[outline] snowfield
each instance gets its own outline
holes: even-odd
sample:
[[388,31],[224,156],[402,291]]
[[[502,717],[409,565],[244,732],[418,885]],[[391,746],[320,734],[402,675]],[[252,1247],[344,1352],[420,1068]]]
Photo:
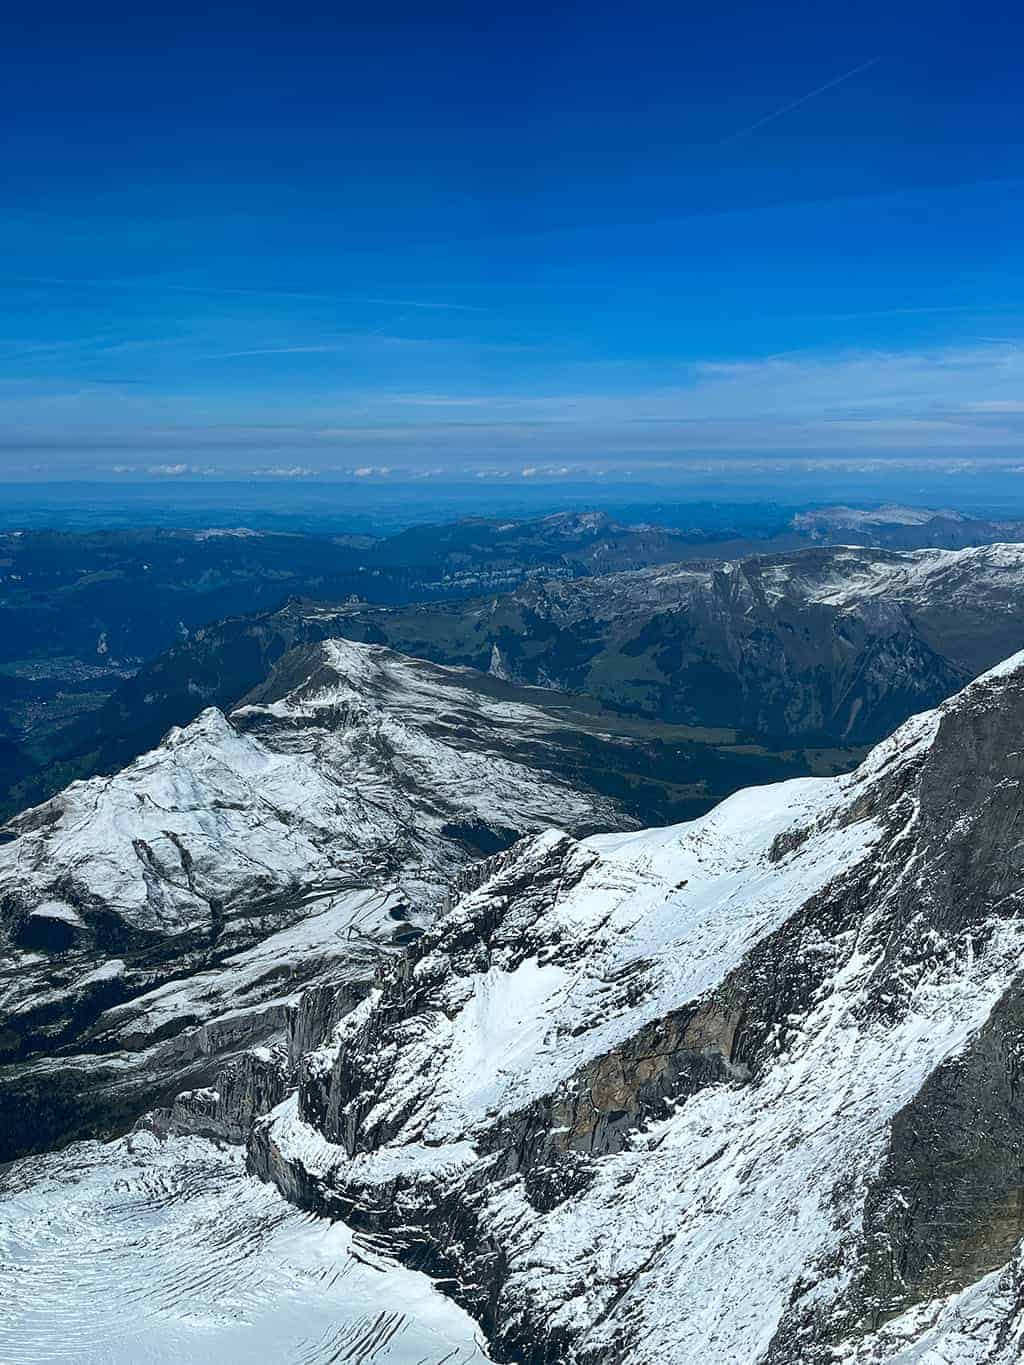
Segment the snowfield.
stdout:
[[0,1359],[19,1365],[133,1365],[186,1362],[192,1365],[322,1365],[343,1360],[358,1365],[469,1365],[489,1359],[473,1322],[426,1279],[355,1243],[349,1229],[304,1215],[245,1174],[241,1153],[191,1137],[160,1141],[146,1132],[108,1144],[82,1143],[61,1153],[25,1159],[0,1174],[0,1243],[4,1304],[0,1322]]

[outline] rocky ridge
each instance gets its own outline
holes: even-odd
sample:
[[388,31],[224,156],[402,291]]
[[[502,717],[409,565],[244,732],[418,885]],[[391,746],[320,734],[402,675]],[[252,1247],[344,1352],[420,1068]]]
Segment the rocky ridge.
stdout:
[[721,562],[692,562],[568,582],[536,579],[503,597],[391,610],[353,608],[338,630],[353,637],[377,640],[414,654],[486,669],[513,682],[579,691],[631,712],[691,726],[734,726],[752,735],[840,744],[878,743],[911,713],[937,704],[1016,648],[1024,634],[1024,544],[994,544],[971,549],[902,551],[840,546]]
[[907,722],[851,775],[740,793],[692,824],[637,834],[583,838],[547,831],[477,868],[452,906],[301,1063],[298,1090],[254,1126],[249,1165],[298,1203],[382,1235],[393,1249],[451,1278],[456,1297],[486,1326],[497,1359],[579,1365],[653,1365],[668,1360],[781,1365],[928,1360],[955,1340],[962,1365],[1010,1365],[1022,1332],[1019,1249],[1024,1230],[1021,1169],[1024,1008],[1020,988],[1024,875],[1024,655],[1017,655],[936,710]]
[[[365,981],[379,952],[395,951],[428,921],[460,866],[565,817],[581,830],[631,823],[617,802],[586,785],[581,744],[590,739],[485,678],[404,658],[378,647],[330,640],[284,658],[274,676],[229,716],[211,708],[120,773],[80,783],[11,821],[0,849],[0,1007],[3,1011],[1,1089],[7,1097],[0,1149],[7,1156],[66,1137],[118,1130],[149,1103],[167,1103],[184,1084],[204,1084],[221,1062],[252,1046],[283,1039],[295,993],[309,981]],[[33,1124],[21,1125],[19,1109],[33,1113]]]

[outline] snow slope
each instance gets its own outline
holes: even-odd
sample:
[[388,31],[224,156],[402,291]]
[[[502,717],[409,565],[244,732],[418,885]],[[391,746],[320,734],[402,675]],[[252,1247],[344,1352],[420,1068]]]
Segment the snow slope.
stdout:
[[1009,604],[1024,579],[1024,543],[997,543],[957,550],[931,549],[901,551],[860,547],[835,547],[734,560],[685,563],[641,569],[600,578],[550,582],[522,587],[516,595],[526,601],[541,591],[562,620],[570,621],[584,615],[600,620],[613,620],[627,609],[634,613],[645,605],[680,609],[691,608],[720,581],[732,579],[743,593],[765,593],[769,602],[788,597],[795,603],[820,602],[850,607],[880,596],[908,607],[924,609],[943,604],[942,590],[953,582],[961,592],[998,595]]
[[[1007,1332],[1008,1291],[977,1275],[1003,1266],[1023,1234],[1016,1149],[1024,1116],[1015,1069],[1024,1044],[1024,1006],[1019,989],[1024,878],[1024,654],[1018,655],[934,712],[912,719],[849,776],[743,792],[688,826],[578,841],[551,831],[494,858],[471,889],[307,1061],[299,1091],[256,1127],[249,1152],[255,1169],[307,1205],[390,1230],[399,1242],[433,1248],[461,1283],[463,1302],[490,1324],[499,1351],[531,1351],[530,1360],[631,1365],[824,1365],[824,1361],[918,1360],[887,1317],[902,1321],[912,1344],[928,1330],[951,1342],[962,1315],[983,1301]],[[950,1358],[978,1365],[1005,1357],[975,1353]],[[931,1315],[915,1311],[942,1289]]]
[[[473,693],[469,670],[441,669],[375,647],[334,640],[320,647],[304,665],[311,671],[290,693],[265,704],[243,705],[229,718],[211,707],[187,727],[171,730],[161,746],[113,776],[75,783],[45,805],[15,818],[9,828],[16,838],[0,848],[0,893],[24,904],[28,913],[55,913],[70,894],[74,914],[100,903],[136,931],[172,933],[209,925],[212,901],[229,910],[233,901],[309,890],[321,881],[366,882],[383,863],[393,879],[437,885],[463,859],[441,832],[444,824],[462,820],[520,828],[538,825],[555,815],[569,822],[612,818],[609,806],[509,757],[516,735],[553,728],[543,712]],[[461,736],[437,723],[454,712],[472,722],[473,734]]]

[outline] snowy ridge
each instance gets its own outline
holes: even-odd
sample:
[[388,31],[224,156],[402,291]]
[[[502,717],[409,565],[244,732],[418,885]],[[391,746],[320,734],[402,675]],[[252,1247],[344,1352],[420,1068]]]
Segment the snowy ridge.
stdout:
[[[1014,1247],[988,1209],[1011,1197],[1016,1170],[1000,1135],[1016,1094],[1002,1058],[1013,1054],[1024,927],[1019,915],[1024,878],[1017,829],[1024,812],[1024,654],[1016,655],[933,713],[911,720],[850,776],[739,793],[698,822],[661,831],[573,840],[552,831],[516,846],[483,885],[462,898],[308,1062],[299,1093],[256,1128],[249,1153],[255,1170],[316,1205],[443,1250],[468,1306],[491,1319],[498,1348],[579,1365],[786,1364],[947,1359],[906,1353],[926,1329],[946,1341],[968,1310],[1000,1316],[1005,1339],[1012,1272],[925,1312],[930,1285],[967,1286],[986,1255],[995,1271]],[[964,1126],[943,1107],[949,1086],[976,1115],[970,1138],[987,1180],[947,1193],[938,1171],[957,1169]],[[902,1192],[921,1140],[935,1147],[914,1194]],[[1010,1356],[977,1352],[948,1358],[974,1365],[999,1365]],[[881,1303],[884,1316],[910,1312],[873,1336]],[[916,1198],[916,1221],[901,1212]]]
[[[371,645],[331,641],[295,653],[229,717],[211,707],[119,773],[75,783],[50,801],[13,819],[0,852],[0,1061],[37,1058],[38,1079],[25,1069],[1,1075],[20,1088],[0,1124],[0,1159],[47,1135],[19,1127],[18,1112],[40,1105],[38,1086],[47,1088],[47,1113],[62,1115],[55,1138],[80,1134],[86,1091],[97,1104],[102,1073],[121,1094],[127,1072],[140,1086],[201,1085],[219,1058],[280,1035],[286,1011],[302,986],[323,976],[369,978],[375,955],[409,940],[443,900],[456,871],[489,850],[558,821],[580,830],[630,824],[615,803],[553,769],[573,770],[579,736],[570,723],[500,693],[472,670],[436,666]],[[58,1047],[66,1060],[56,1067],[45,1058]]]
[[923,526],[935,519],[963,522],[966,518],[961,513],[948,509],[927,509],[895,504],[887,504],[879,507],[863,509],[840,505],[797,514],[792,520],[792,525],[799,529],[812,529],[823,526],[839,529],[859,529],[881,525],[904,526]]
[[[436,933],[458,933],[458,913],[468,928],[504,885],[553,854],[571,890],[539,905],[520,904],[491,954],[489,970],[473,979],[470,994],[462,978],[443,994],[426,1048],[403,1051],[392,1082],[416,1087],[418,1099],[431,1095],[426,1125],[417,1106],[414,1131],[427,1144],[451,1141],[487,1119],[524,1107],[679,1003],[713,990],[762,935],[778,925],[837,874],[865,856],[880,833],[872,822],[828,829],[805,856],[775,863],[767,856],[775,840],[789,830],[828,821],[836,808],[832,781],[807,779],[737,794],[692,825],[623,836],[599,836],[577,844],[556,833],[542,835],[501,875],[466,898]],[[585,957],[564,967],[551,943],[578,942],[585,935]],[[414,972],[424,978],[441,969],[441,960],[430,953],[420,959]],[[372,1005],[368,1002],[345,1023],[354,1034]],[[608,984],[634,977],[624,999]]]
[[[600,619],[612,619],[627,602],[634,608],[645,603],[686,606],[711,589],[717,580],[734,580],[743,591],[765,591],[769,601],[790,597],[796,600],[850,605],[884,596],[910,606],[935,605],[941,586],[956,583],[963,591],[1019,592],[1024,578],[1024,543],[998,543],[958,550],[926,549],[907,551],[844,547],[726,561],[688,563],[635,570],[603,578],[544,583],[543,591],[569,618],[586,612]],[[523,598],[539,590],[531,586],[519,590]]]
[[[414,662],[375,647],[338,641],[325,644],[322,677],[269,704],[241,706],[230,719],[211,707],[187,727],[170,730],[162,745],[116,775],[73,784],[45,805],[16,818],[9,828],[18,837],[0,848],[0,891],[29,903],[35,894],[53,916],[62,902],[57,888],[72,881],[79,907],[101,902],[139,931],[178,932],[210,923],[210,901],[225,905],[234,898],[279,894],[326,879],[364,878],[377,860],[398,849],[391,874],[436,883],[460,860],[439,833],[450,820],[497,821],[506,827],[538,826],[561,811],[568,820],[613,818],[608,804],[576,793],[568,784],[525,767],[500,753],[502,734],[551,729],[547,716],[530,708],[472,696],[462,680],[471,672],[424,665],[430,676],[422,680]],[[464,706],[469,695],[477,727],[491,727],[490,748],[471,749],[425,727],[448,707]],[[244,727],[257,719],[288,722],[303,718],[323,721],[320,733],[264,724],[249,733]],[[330,713],[341,706],[350,708],[342,724]]]
[[811,600],[837,604],[845,604],[882,597],[909,603],[945,601],[947,590],[975,594],[1007,584],[1024,569],[1024,545],[998,543],[956,550],[919,550],[902,554],[894,563],[881,560],[865,562],[863,552],[853,550],[836,556],[834,577],[814,590]]
[[[132,929],[169,934],[210,925],[211,907],[300,890],[306,895],[318,882],[379,880],[381,870],[429,900],[465,856],[441,830],[453,820],[492,822],[511,829],[542,825],[553,816],[591,822],[616,818],[609,802],[577,792],[564,781],[506,757],[512,737],[553,728],[547,716],[528,707],[474,695],[466,683],[472,671],[423,665],[376,647],[340,641],[323,645],[317,676],[270,703],[243,705],[229,718],[211,707],[188,726],[171,730],[161,746],[112,777],[75,783],[45,805],[16,818],[8,828],[16,837],[0,848],[0,890],[31,914],[80,919],[94,903],[113,910]],[[442,728],[457,708],[471,711],[473,748]],[[71,887],[75,904],[62,900],[60,890]]]

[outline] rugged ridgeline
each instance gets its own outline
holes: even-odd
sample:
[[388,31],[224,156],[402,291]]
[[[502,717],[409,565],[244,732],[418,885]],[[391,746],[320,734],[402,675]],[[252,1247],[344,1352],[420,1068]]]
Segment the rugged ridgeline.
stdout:
[[789,523],[792,531],[817,543],[866,545],[894,549],[938,548],[959,549],[997,543],[1020,542],[1024,537],[1024,522],[1012,519],[997,519],[967,515],[951,509],[928,509],[895,504],[869,508],[857,508],[841,505],[814,509],[796,514]]
[[[329,980],[359,994],[381,952],[394,952],[428,921],[460,867],[556,821],[582,832],[634,823],[605,780],[629,745],[583,732],[565,715],[536,708],[523,691],[487,677],[404,658],[378,647],[335,640],[289,653],[269,680],[229,716],[211,708],[118,774],[79,783],[9,823],[0,853],[0,1159],[82,1136],[123,1131],[142,1110],[210,1077],[220,1064],[261,1043],[275,1048],[293,1027],[296,993],[305,983]],[[240,1060],[240,1086],[253,1088],[253,1108],[274,1094],[276,1064]]]
[[255,1126],[249,1145],[250,1168],[304,1207],[348,1220],[441,1276],[487,1328],[496,1358],[559,1365],[860,1365],[954,1360],[960,1365],[1012,1365],[1024,1341],[1024,1139],[1022,950],[1024,939],[1024,655],[1018,655],[933,712],[911,719],[850,775],[742,792],[692,824],[634,834],[576,838],[553,830],[527,839],[463,876],[457,901],[403,956],[385,965],[370,996],[342,1014],[329,1039],[302,1059],[298,1089]]
[[403,610],[354,612],[342,632],[384,642],[412,654],[486,669],[514,681],[580,691],[632,712],[687,725],[729,726],[792,743],[870,744],[879,741],[914,711],[933,705],[1016,649],[1024,635],[1024,545],[994,545],[971,550],[898,552],[850,548],[821,549],[721,563],[694,563],[574,582],[534,581],[504,597]]
[[[69,533],[39,531],[0,533],[0,808],[7,815],[46,798],[74,779],[115,770],[157,743],[170,726],[187,724],[205,703],[229,710],[289,648],[331,635],[322,618],[310,625],[279,609],[290,598],[397,604],[509,591],[532,575],[569,578],[671,562],[697,552],[715,533],[622,525],[603,513],[564,514],[526,521],[474,519],[446,525],[417,526],[389,537],[303,535],[236,530],[146,530]],[[205,671],[200,662],[223,632],[205,633],[207,624],[255,612],[254,620],[227,624],[231,643]],[[170,655],[133,687],[134,671],[169,649]],[[176,672],[175,644],[189,642],[184,675]],[[757,541],[720,543],[719,552],[737,554]]]
[[[597,701],[659,722],[728,728],[775,740],[776,749],[805,745],[863,745],[876,742],[915,711],[934,705],[1017,648],[1024,635],[1024,545],[995,545],[972,550],[899,552],[872,549],[820,548],[722,563],[705,562],[567,581],[537,579],[507,595],[392,610],[295,601],[278,611],[209,625],[126,681],[100,713],[64,736],[60,756],[70,774],[118,766],[157,741],[169,725],[187,723],[204,704],[230,708],[291,648],[338,636],[390,645],[413,656],[477,668],[514,682],[581,692]],[[759,780],[750,774],[716,794]]]
[[367,602],[395,604],[511,590],[529,576],[572,577],[607,574],[699,557],[729,560],[757,552],[776,553],[810,544],[854,543],[889,549],[954,548],[1024,540],[1024,522],[971,518],[955,512],[891,506],[873,509],[823,508],[796,515],[787,525],[780,514],[742,515],[732,527],[707,508],[695,509],[707,524],[673,528],[654,524],[624,524],[603,512],[563,513],[536,519],[472,518],[450,523],[414,526],[383,539],[365,535],[307,535],[246,529],[143,529],[82,532],[43,530],[0,531],[0,662],[75,659],[97,665],[140,662],[215,619],[272,608],[297,595],[340,601],[354,594]]

